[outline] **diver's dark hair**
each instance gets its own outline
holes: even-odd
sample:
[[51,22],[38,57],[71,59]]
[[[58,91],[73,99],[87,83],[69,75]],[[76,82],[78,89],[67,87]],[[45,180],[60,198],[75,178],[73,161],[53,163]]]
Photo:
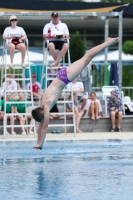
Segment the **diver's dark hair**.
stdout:
[[41,112],[43,111],[43,108],[39,107],[38,107],[34,109],[33,109],[31,113],[32,116],[35,121],[39,122],[43,122],[44,118],[44,116]]

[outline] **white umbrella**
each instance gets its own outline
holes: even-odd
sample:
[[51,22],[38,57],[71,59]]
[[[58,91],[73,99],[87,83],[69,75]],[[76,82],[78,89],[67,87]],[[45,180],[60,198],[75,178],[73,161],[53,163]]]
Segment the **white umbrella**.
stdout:
[[[43,53],[38,53],[30,51],[29,52],[29,58],[30,64],[34,64],[32,63],[37,62],[42,63],[43,61]],[[13,63],[16,64],[21,64],[21,52],[16,52],[14,56],[14,60]],[[7,55],[6,58],[6,63],[9,64],[10,64],[10,55]],[[48,60],[49,62],[53,62],[54,60],[52,56],[50,55],[48,55]],[[28,59],[27,54],[26,52],[25,60],[25,64],[28,64]],[[2,60],[1,59],[0,64],[2,64]]]
[[[108,53],[107,58],[108,61],[118,61],[119,59],[119,52],[117,49],[116,51],[110,52]],[[124,54],[122,51],[122,61],[128,61],[126,62],[133,61],[133,56],[129,54]],[[103,54],[104,55],[100,55],[93,58],[92,62],[94,61],[98,61],[96,62],[100,61],[98,62],[103,61],[105,60],[105,55]]]

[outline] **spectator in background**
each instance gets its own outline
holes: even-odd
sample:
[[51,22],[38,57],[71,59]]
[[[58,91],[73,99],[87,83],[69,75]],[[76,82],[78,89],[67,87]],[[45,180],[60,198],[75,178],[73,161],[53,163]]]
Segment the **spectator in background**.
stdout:
[[[33,100],[36,101],[38,101],[40,98],[40,87],[41,87],[40,83],[36,81],[36,73],[32,72],[34,73],[31,73],[32,87]],[[31,88],[31,86],[30,81],[26,86],[27,90],[30,90]],[[29,95],[28,100],[31,100],[31,96],[30,97]]]
[[5,97],[4,96],[6,90],[9,90],[8,93],[9,98],[16,99],[20,98],[18,96],[17,90],[18,86],[17,88],[18,85],[16,81],[14,80],[13,79],[13,74],[7,74],[6,79],[9,79],[5,81],[7,82],[5,83],[4,81],[2,85],[2,89],[1,96]]
[[112,90],[111,93],[111,97],[109,97],[108,104],[107,103],[107,108],[110,114],[111,120],[112,125],[111,132],[114,132],[116,128],[115,127],[115,121],[117,116],[118,120],[118,126],[117,128],[118,132],[122,132],[121,126],[122,118],[123,105],[122,100],[119,96],[119,91],[115,89],[116,90]]
[[69,89],[70,90],[71,89],[76,92],[77,92],[77,99],[81,102],[82,102],[81,106],[81,110],[83,110],[86,103],[86,101],[88,98],[86,94],[84,92],[84,87],[82,82],[78,81],[78,78],[75,78],[73,81],[66,86],[68,90]]
[[[76,132],[78,133],[82,133],[82,132],[79,127],[79,124],[82,117],[82,113],[80,111],[78,107],[77,96],[77,92],[74,91],[73,93],[74,107],[75,116],[76,124]],[[72,112],[73,108],[72,107],[72,103],[67,103],[66,106],[66,112]],[[70,115],[67,115],[68,118],[72,118],[72,115],[68,114]],[[71,96],[68,98],[71,99]]]
[[[31,115],[17,115],[17,117],[20,121],[21,126],[22,125],[21,129],[22,127],[22,135],[26,135],[26,132],[24,126],[26,119],[29,120],[30,120],[30,125],[34,124],[33,123],[33,120]],[[28,101],[25,103],[19,103],[18,105],[16,101],[16,106],[13,112],[16,113],[28,113],[28,108],[29,106]],[[23,101],[22,102],[26,101],[25,98],[24,93],[20,92],[19,95],[19,102]],[[29,134],[34,134],[32,130],[33,127],[29,127],[28,135]]]
[[[56,103],[50,111],[50,119],[52,120],[58,118],[59,118],[63,115],[57,114],[59,113],[59,109],[58,108]],[[56,114],[53,115],[52,113],[58,113],[55,115]]]
[[[51,65],[51,67],[56,66],[58,66],[60,60],[66,53],[69,47],[67,43],[66,38],[69,38],[69,33],[68,28],[66,24],[61,22],[59,18],[59,16],[57,12],[52,12],[51,17],[51,22],[45,25],[43,31],[43,38],[46,39],[46,38],[50,39],[49,41],[48,48],[50,52],[50,53],[54,59],[54,61]],[[60,52],[57,57],[56,55],[56,49],[59,49],[60,51]],[[57,41],[56,38],[57,38],[60,37],[61,39],[61,41]],[[49,31],[50,33],[52,35],[49,35]]]
[[[12,125],[11,129],[11,133],[12,135],[16,135],[16,133],[14,131],[14,116],[12,115],[7,115],[7,120],[6,118],[7,121],[9,118],[10,122],[10,125]],[[0,120],[4,120],[4,113],[5,115],[4,106],[4,101],[5,101],[3,98],[0,102]],[[6,114],[11,113],[11,109],[12,105],[10,104],[6,104],[6,113],[8,113]],[[6,99],[6,101],[10,101],[10,98],[8,94],[7,93]],[[6,135],[9,135],[10,134],[7,130],[6,128]]]
[[124,99],[124,104],[125,114],[128,115],[133,115],[133,102],[132,102],[130,97],[129,96],[125,96]]
[[103,116],[101,104],[99,100],[95,98],[97,97],[96,96],[95,92],[91,92],[90,94],[90,98],[86,101],[86,104],[84,109],[83,118],[87,111],[87,115],[90,117],[91,117],[92,120],[97,120],[99,119],[99,115]]
[[14,53],[15,49],[17,49],[21,51],[22,59],[22,67],[24,68],[27,66],[24,63],[25,55],[26,51],[26,47],[24,43],[22,43],[22,40],[25,40],[27,37],[25,32],[23,28],[18,26],[17,27],[18,20],[16,16],[10,16],[9,20],[10,26],[5,29],[3,35],[3,39],[7,39],[8,43],[8,48],[10,52],[10,58],[11,62],[9,66],[9,68],[13,68],[13,63]]

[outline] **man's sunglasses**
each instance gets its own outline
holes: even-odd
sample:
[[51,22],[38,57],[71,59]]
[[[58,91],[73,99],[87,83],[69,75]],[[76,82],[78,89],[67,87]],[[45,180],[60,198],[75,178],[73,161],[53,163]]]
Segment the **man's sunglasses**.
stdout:
[[12,21],[17,21],[17,19],[12,19],[9,21],[14,22]]
[[36,76],[32,76],[32,78],[36,78]]

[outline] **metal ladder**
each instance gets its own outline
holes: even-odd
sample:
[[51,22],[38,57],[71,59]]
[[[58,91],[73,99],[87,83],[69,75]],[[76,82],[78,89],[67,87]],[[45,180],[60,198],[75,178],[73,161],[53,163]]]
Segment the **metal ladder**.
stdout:
[[[66,127],[74,127],[74,137],[76,134],[75,115],[74,108],[73,91],[65,88],[65,90],[64,88],[61,95],[63,95],[65,99],[57,101],[57,104],[63,104],[64,106],[64,111],[62,112],[60,112],[57,114],[64,115],[64,124],[49,124],[48,128],[49,127],[64,127],[65,135],[66,133]],[[46,89],[48,85],[48,81],[54,81],[52,80],[56,77],[57,73],[51,75],[48,71],[52,68],[49,67],[48,54],[48,44],[49,40],[45,39],[43,43],[43,61],[42,70],[41,87],[42,85],[42,84],[45,80],[45,87]],[[66,103],[71,103],[72,105],[72,112],[66,112]],[[73,123],[69,124],[67,124],[67,120],[66,118],[68,114],[72,115],[72,117]],[[58,67],[53,67],[53,68],[58,70],[65,66],[65,55],[63,58],[63,66]],[[70,53],[69,48],[67,52],[68,56],[68,63],[70,66]],[[69,93],[71,96],[71,100],[66,99],[66,98],[68,95]],[[58,113],[53,113],[52,111],[51,115],[55,115]],[[69,44],[69,39],[66,39],[68,44]],[[62,39],[57,39],[55,40],[59,41]]]
[[[11,91],[9,90],[7,90],[6,87],[6,80],[11,80],[5,77],[7,77],[7,72],[13,75],[15,75],[14,76],[13,80],[21,82],[22,86],[22,89],[17,90],[16,92],[23,92],[25,96],[25,97],[30,94],[31,98],[31,101],[17,101],[17,104],[29,104],[32,108],[33,109],[34,107],[32,91],[32,88],[31,86],[29,90],[25,89],[26,83],[28,80],[30,83],[32,87],[31,76],[31,73],[29,57],[28,43],[28,39],[27,38],[24,42],[26,46],[26,52],[28,60],[27,65],[26,63],[26,68],[22,68],[20,64],[14,64],[14,65],[13,69],[9,69],[8,65],[7,64],[7,50],[8,52],[7,45],[7,40],[4,40],[3,45],[3,57],[2,55],[3,62],[2,60],[3,64],[1,66],[1,87],[3,79],[5,79],[5,90],[3,95],[4,99],[4,114],[3,129],[4,127],[3,135],[5,139],[6,133],[6,128],[10,127],[11,129],[12,125],[7,125],[7,116],[9,116],[27,115],[27,116],[31,114],[32,113],[8,113],[6,112],[6,108],[7,104],[16,104],[16,102],[12,101],[6,101],[7,93]],[[34,137],[36,137],[36,128],[34,120],[33,119],[33,124],[31,125],[28,124],[28,120],[26,117],[26,123],[23,127],[27,129],[27,133],[28,131],[28,127],[33,127],[34,129]],[[29,77],[30,78],[25,78],[26,69],[27,71],[28,69]],[[13,125],[14,128],[17,128],[22,127],[22,125]],[[28,137],[28,134],[27,135]]]

